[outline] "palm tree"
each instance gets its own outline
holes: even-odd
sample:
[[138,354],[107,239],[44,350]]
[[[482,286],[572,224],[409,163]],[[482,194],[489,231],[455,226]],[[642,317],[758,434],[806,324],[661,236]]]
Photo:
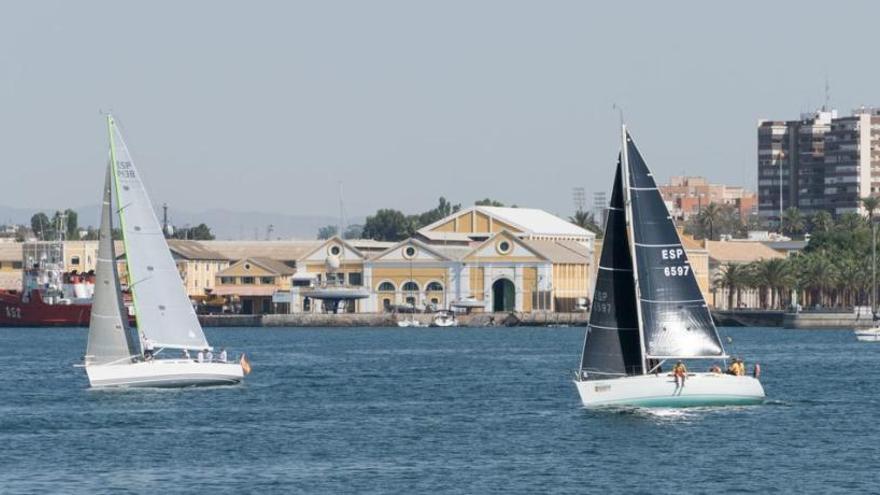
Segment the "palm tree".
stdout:
[[602,230],[596,222],[592,212],[588,212],[578,209],[573,216],[569,217],[569,222],[597,234],[601,234]]
[[826,211],[821,211],[814,214],[810,220],[811,228],[811,233],[824,233],[830,231],[833,227],[833,217]]
[[782,230],[784,234],[791,235],[800,234],[804,229],[804,219],[802,213],[795,207],[790,207],[784,211],[782,221]]
[[777,258],[766,260],[762,260],[755,263],[753,273],[756,284],[762,287],[766,287],[770,292],[770,308],[777,308],[777,293],[778,297],[779,305],[782,306],[782,300],[785,289],[792,285],[791,268],[789,264],[785,259]]
[[[732,309],[739,306],[741,289],[748,284],[749,274],[749,270],[745,265],[729,262],[722,266],[715,279],[716,286],[727,289],[728,303],[728,309]],[[736,305],[734,305],[734,294],[736,297]]]
[[875,211],[880,207],[880,198],[872,196],[866,196],[868,197],[861,198],[860,201],[862,205],[868,213],[868,217],[869,225],[873,223]]
[[708,230],[708,235],[707,239],[711,240],[715,240],[715,230],[722,218],[723,212],[722,207],[714,202],[710,203],[701,210],[698,215],[698,221],[704,232]]
[[854,212],[848,212],[839,216],[835,224],[835,228],[840,231],[849,232],[854,232],[863,227],[864,227],[864,219],[858,214]]
[[813,305],[817,303],[827,305],[832,300],[829,296],[827,289],[834,286],[837,280],[837,269],[825,252],[812,252],[802,257],[803,283],[805,287],[810,293],[810,301]]

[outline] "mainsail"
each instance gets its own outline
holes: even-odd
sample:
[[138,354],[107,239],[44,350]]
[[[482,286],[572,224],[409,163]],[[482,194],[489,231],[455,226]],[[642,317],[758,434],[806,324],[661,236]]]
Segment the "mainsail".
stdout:
[[123,364],[130,361],[129,358],[136,353],[128,326],[127,314],[121,298],[121,293],[116,264],[116,257],[112,237],[111,182],[111,171],[108,165],[105,181],[96,267],[96,284],[92,302],[86,357],[87,364],[105,364],[117,362]]
[[172,348],[203,349],[209,347],[191,304],[153,208],[128,149],[112,116],[108,116],[111,152],[118,204],[125,247],[129,280],[139,331],[153,342],[157,348],[166,347]]
[[631,230],[635,263],[644,349],[647,358],[685,358],[718,357],[725,354],[710,313],[696,280],[694,272],[669,213],[651,173],[629,134],[624,130],[626,144],[624,160],[627,166],[628,203],[631,213]]
[[582,356],[581,369],[587,372],[587,377],[605,378],[609,375],[642,374],[642,363],[632,263],[627,235],[622,177],[622,168],[619,161],[606,220],[604,236],[589,324]]

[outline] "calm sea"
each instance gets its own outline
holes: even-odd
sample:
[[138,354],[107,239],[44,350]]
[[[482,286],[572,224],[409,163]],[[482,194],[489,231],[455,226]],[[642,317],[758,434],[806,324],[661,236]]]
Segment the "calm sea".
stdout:
[[583,409],[569,377],[578,360],[584,330],[561,329],[207,329],[211,343],[249,352],[255,370],[243,386],[184,390],[90,391],[82,370],[73,368],[85,346],[85,329],[0,329],[0,493],[340,493],[561,493],[878,492],[880,450],[880,345],[858,344],[850,332],[765,329],[721,329],[733,339],[732,352],[761,361],[769,402],[761,407],[639,412],[596,412]]

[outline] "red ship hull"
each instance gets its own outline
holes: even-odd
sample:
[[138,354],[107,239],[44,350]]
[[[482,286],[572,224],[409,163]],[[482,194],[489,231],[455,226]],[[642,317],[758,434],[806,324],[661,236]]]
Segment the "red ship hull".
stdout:
[[33,290],[28,301],[22,301],[22,293],[0,291],[0,327],[31,327],[54,326],[89,326],[91,304],[45,304],[38,290]]

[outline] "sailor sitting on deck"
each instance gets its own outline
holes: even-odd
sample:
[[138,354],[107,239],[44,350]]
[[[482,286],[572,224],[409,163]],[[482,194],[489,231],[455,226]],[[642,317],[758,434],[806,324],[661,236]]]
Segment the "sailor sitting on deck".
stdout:
[[213,360],[213,354],[211,350],[210,349],[206,349],[205,354],[205,360],[208,362],[212,362]]
[[205,356],[204,351],[202,351],[200,350],[197,354],[197,362],[202,363],[204,362],[205,358]]
[[221,348],[221,351],[219,355],[219,362],[224,363],[228,362],[227,361],[227,352],[225,348]]
[[188,350],[187,349],[183,349],[182,354],[182,358],[187,360],[191,359],[191,357]]
[[687,371],[686,367],[683,362],[679,359],[673,368],[673,374],[675,379],[676,387],[679,388],[684,386],[685,378],[686,380]]
[[740,358],[734,358],[726,373],[731,375],[738,376],[743,376],[745,373],[745,368],[743,363]]

